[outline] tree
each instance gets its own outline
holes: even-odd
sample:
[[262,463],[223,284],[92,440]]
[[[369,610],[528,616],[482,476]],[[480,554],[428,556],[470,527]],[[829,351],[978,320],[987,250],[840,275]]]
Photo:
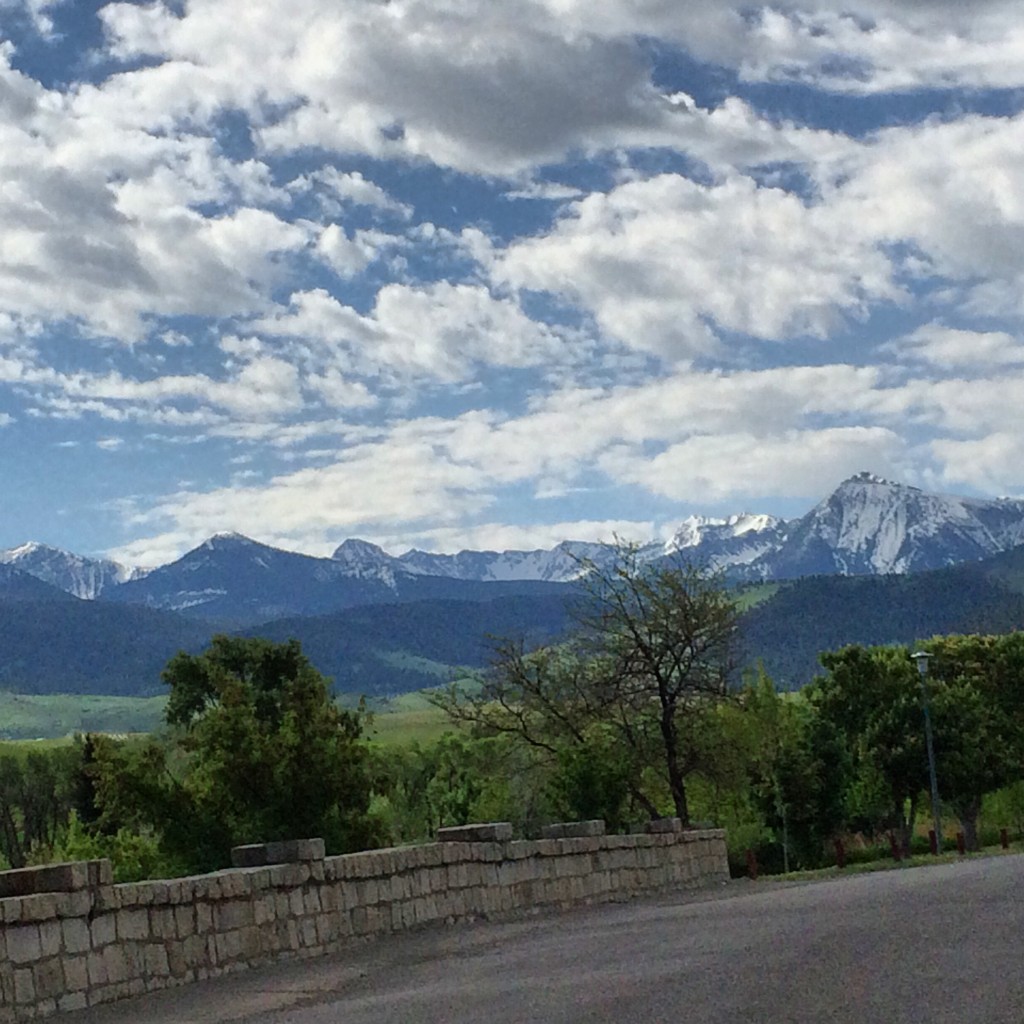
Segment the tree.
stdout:
[[876,773],[886,794],[887,812],[881,821],[869,823],[894,829],[902,846],[908,850],[920,794],[928,786],[927,761],[923,732],[923,717],[917,672],[905,647],[864,647],[853,644],[838,651],[821,654],[821,662],[828,675],[816,679],[807,692],[822,717],[845,741],[854,772],[863,783]]
[[849,781],[849,764],[833,728],[802,695],[781,696],[762,668],[748,682],[741,696],[748,732],[748,766],[752,787],[767,823],[781,837],[784,869],[788,871],[791,853],[803,866],[818,867],[822,860],[826,842],[843,825],[845,790]]
[[610,567],[582,561],[581,595],[573,611],[576,630],[559,646],[529,652],[517,641],[499,641],[486,683],[479,693],[470,697],[453,690],[437,701],[454,719],[473,723],[488,732],[509,734],[557,759],[566,747],[590,747],[601,737],[614,736],[626,786],[634,802],[653,818],[659,815],[657,791],[666,790],[675,814],[689,825],[686,777],[706,763],[707,751],[700,741],[702,717],[727,694],[730,644],[736,625],[736,608],[717,573],[685,563],[643,563],[635,546],[622,546]]
[[336,707],[325,680],[305,658],[297,641],[276,644],[260,639],[217,636],[201,655],[178,654],[165,669],[164,679],[172,689],[165,714],[174,739],[169,746],[155,740],[138,747],[103,745],[96,750],[98,798],[108,827],[147,823],[157,830],[166,849],[194,869],[226,865],[231,845],[312,836],[323,836],[330,852],[346,852],[373,843],[368,813],[370,789],[359,714]]
[[984,795],[1019,781],[1024,775],[1024,632],[997,636],[974,635],[935,637],[922,646],[932,655],[928,672],[935,731],[935,750],[940,794],[961,820],[968,850],[978,850],[977,823]]

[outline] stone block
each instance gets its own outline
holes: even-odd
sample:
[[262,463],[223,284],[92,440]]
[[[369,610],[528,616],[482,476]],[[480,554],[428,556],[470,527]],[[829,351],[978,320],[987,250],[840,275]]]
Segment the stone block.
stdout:
[[453,842],[479,843],[484,842],[503,842],[511,840],[513,832],[511,822],[493,822],[443,828],[437,830],[437,840],[442,843]]
[[681,819],[674,817],[656,819],[646,822],[644,831],[650,834],[682,833],[683,829]]
[[144,967],[146,975],[152,978],[160,978],[167,977],[170,973],[169,963],[165,947],[162,943],[148,943],[144,950]]
[[233,900],[216,906],[214,912],[215,927],[218,932],[224,932],[252,925],[256,920],[252,901]]
[[60,959],[55,957],[36,964],[33,968],[33,978],[35,986],[36,1000],[51,999],[63,994],[64,978]]
[[105,973],[108,981],[112,984],[120,984],[129,980],[130,973],[128,961],[125,951],[121,946],[115,944],[106,947],[102,954]]
[[17,901],[20,905],[20,921],[25,922],[41,922],[56,919],[58,906],[58,893],[40,893],[24,897]]
[[109,883],[101,880],[112,878],[112,870],[109,860],[70,862],[18,869],[0,872],[0,898],[24,896],[40,893],[70,892]]
[[116,916],[116,924],[117,936],[120,941],[129,940],[141,940],[149,937],[149,915],[146,909],[132,909],[130,910],[120,910]]
[[42,954],[39,932],[39,926],[35,924],[23,924],[7,929],[7,955],[10,962],[16,965],[30,964],[39,960]]
[[323,861],[325,856],[325,846],[323,838],[278,841],[262,844],[251,844],[233,848],[231,852],[232,865],[237,868],[252,868],[275,864]]
[[57,916],[63,918],[84,917],[92,912],[94,907],[96,890],[90,889],[70,893],[58,894],[57,899],[56,910]]
[[39,930],[41,953],[43,957],[55,956],[61,952],[62,934],[61,922],[55,919],[40,923]]
[[80,992],[89,989],[89,979],[86,955],[72,956],[63,958],[64,988],[65,992]]
[[560,839],[604,836],[606,831],[606,825],[604,821],[599,819],[585,821],[556,823],[542,827],[541,834],[542,839]]
[[16,1004],[22,1005],[34,1003],[36,999],[33,971],[29,968],[14,970],[14,999]]
[[84,1009],[88,1006],[88,1000],[85,991],[69,993],[62,996],[57,1000],[58,1011],[62,1013],[67,1012]]

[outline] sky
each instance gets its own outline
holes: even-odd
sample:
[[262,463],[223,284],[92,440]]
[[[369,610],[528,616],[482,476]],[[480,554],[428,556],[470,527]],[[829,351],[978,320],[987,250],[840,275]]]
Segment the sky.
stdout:
[[683,517],[750,511],[795,516],[862,469],[931,490],[985,496],[1024,494],[1024,16],[1018,0],[808,0],[793,3],[669,0],[178,0],[142,4],[0,0],[0,549],[30,540],[146,566],[168,562],[215,532],[235,531],[287,549],[325,555],[348,536],[373,540],[391,551],[547,547],[561,540],[665,537]]

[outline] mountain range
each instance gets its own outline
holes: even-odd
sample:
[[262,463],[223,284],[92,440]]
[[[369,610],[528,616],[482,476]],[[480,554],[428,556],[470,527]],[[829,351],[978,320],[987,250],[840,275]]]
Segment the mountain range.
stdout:
[[[384,695],[436,684],[488,661],[488,635],[517,637],[540,644],[564,632],[584,559],[601,564],[615,556],[615,546],[567,541],[550,550],[432,554],[414,551],[395,558],[367,541],[346,540],[329,559],[283,551],[234,534],[218,534],[172,563],[144,573],[35,544],[0,553],[0,688],[17,692],[160,693],[159,670],[178,649],[200,651],[216,630],[302,640],[313,661],[343,691]],[[913,642],[939,632],[1024,629],[1024,545],[1024,501],[944,497],[861,473],[845,482],[804,516],[787,522],[758,514],[684,521],[669,541],[646,544],[638,553],[651,561],[678,556],[718,567],[744,593],[737,665],[761,661],[782,686],[800,686],[815,674],[818,652],[848,643]]]
[[[252,623],[288,615],[320,614],[368,603],[393,603],[437,597],[466,598],[472,591],[454,583],[564,583],[579,577],[588,562],[606,566],[615,557],[616,545],[567,540],[548,550],[476,551],[442,554],[413,550],[396,557],[366,540],[348,539],[328,559],[281,550],[235,534],[217,534],[169,565],[146,571],[33,543],[0,552],[0,561],[76,596],[174,610],[202,619]],[[720,519],[693,516],[683,521],[668,542],[652,541],[639,547],[640,558],[650,560],[676,556],[720,569],[732,580],[765,581],[820,574],[867,575],[915,572],[976,560],[1024,544],[1024,500],[967,498],[935,494],[863,472],[846,480],[804,516],[786,521],[767,515],[743,513]]]

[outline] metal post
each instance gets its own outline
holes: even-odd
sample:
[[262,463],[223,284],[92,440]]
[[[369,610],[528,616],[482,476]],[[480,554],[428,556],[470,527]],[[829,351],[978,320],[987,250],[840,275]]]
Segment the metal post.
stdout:
[[927,684],[928,659],[930,655],[920,651],[911,655],[917,666],[919,673],[924,717],[926,745],[928,759],[933,826],[935,831],[937,849],[941,852],[942,847],[941,834],[940,806],[929,704],[929,692]]

